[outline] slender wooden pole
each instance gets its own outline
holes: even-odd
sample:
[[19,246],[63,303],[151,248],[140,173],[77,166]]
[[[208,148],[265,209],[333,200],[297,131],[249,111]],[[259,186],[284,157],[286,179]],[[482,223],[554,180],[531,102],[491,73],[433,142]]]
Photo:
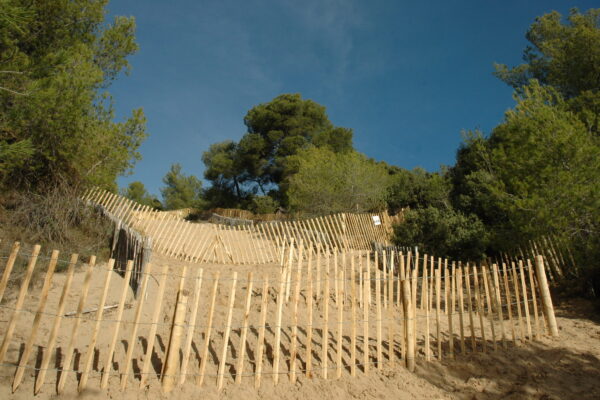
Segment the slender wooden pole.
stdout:
[[72,254],[67,269],[65,284],[62,291],[58,306],[57,313],[55,317],[54,322],[44,353],[38,376],[35,383],[34,394],[39,393],[44,383],[50,360],[52,354],[55,346],[59,328],[62,321],[67,296],[69,292],[73,277],[75,264],[77,263],[78,258],[78,254]]
[[[323,318],[322,341],[321,359],[322,367],[322,373],[323,379],[328,379],[328,351],[329,347],[328,343],[329,339],[329,326],[328,322],[329,314],[330,292],[330,264],[330,254],[328,250],[325,254],[325,272],[324,293],[323,297],[324,305]],[[307,356],[307,360],[312,358],[312,356]],[[307,368],[308,366],[308,360],[307,362]]]
[[96,260],[96,256],[91,256],[88,265],[83,282],[82,289],[78,306],[74,319],[74,323],[67,350],[65,353],[65,357],[58,382],[57,387],[57,393],[60,395],[63,391],[64,385],[66,381],[67,373],[69,372],[73,355],[75,343],[77,336],[78,329],[81,323],[81,315],[83,311],[87,297],[91,280],[91,277]]
[[[422,298],[425,301],[422,301],[425,311],[425,320],[426,324],[425,331],[425,351],[426,361],[431,361],[430,336],[430,332],[429,313],[430,309],[429,304],[430,304],[429,299],[430,296],[429,291],[429,287],[428,280],[429,282],[427,264],[425,261],[424,264],[422,282],[422,289],[423,293]],[[427,260],[427,258],[424,259]]]
[[206,328],[205,337],[203,345],[202,358],[201,358],[199,374],[197,378],[196,383],[199,387],[203,384],[208,356],[213,319],[214,314],[214,310],[220,275],[220,271],[217,271],[213,276],[214,281],[211,296],[211,301],[208,315],[207,320]]
[[494,351],[497,351],[497,342],[494,323],[493,308],[492,303],[493,303],[491,295],[490,297],[489,281],[490,277],[489,277],[487,272],[488,266],[482,266],[482,278],[485,290],[485,296],[487,307],[487,313],[490,326],[491,330],[493,346]]
[[337,305],[338,316],[337,317],[338,330],[337,335],[337,340],[336,363],[336,378],[341,378],[342,372],[342,363],[343,329],[343,314],[344,300],[344,296],[341,296],[339,301]]
[[540,292],[540,298],[544,315],[548,325],[549,333],[554,337],[558,337],[559,335],[551,297],[549,288],[546,277],[543,258],[538,254],[535,258],[536,274]]
[[248,273],[247,283],[247,287],[244,316],[244,320],[241,335],[240,337],[239,354],[238,362],[236,368],[236,376],[235,380],[236,384],[240,384],[242,380],[245,351],[246,345],[246,341],[248,329],[248,322],[249,318],[252,295],[253,279],[253,273],[252,271]]
[[300,292],[302,268],[303,256],[303,247],[298,248],[298,259],[293,302],[292,334],[291,336],[290,351],[290,381],[294,384],[296,381],[296,367],[297,351],[298,321],[298,305]]
[[[279,290],[277,294],[277,320],[275,328],[275,344],[274,348],[273,369],[273,379],[275,385],[279,382],[279,366],[280,356],[281,336],[283,304],[285,299],[285,295],[286,277],[284,272],[282,271],[280,275],[280,281]],[[290,246],[290,251],[292,249]]]
[[31,328],[30,334],[26,344],[14,377],[12,388],[13,394],[20,384],[28,361],[32,351],[35,338],[41,322],[41,317],[44,312],[48,296],[59,254],[58,250],[54,250],[51,255],[43,285],[39,300],[38,307]]
[[537,298],[535,285],[533,273],[533,267],[530,260],[527,260],[528,266],[528,272],[532,298],[534,314],[535,330],[534,338],[539,341],[540,335],[540,328],[538,312],[537,303]]
[[506,267],[506,263],[502,263],[503,271],[503,276],[505,292],[505,296],[510,325],[512,334],[512,339],[516,344],[516,333],[514,324],[512,316],[512,300],[510,292],[510,288],[508,280],[508,275]]
[[474,265],[473,270],[474,281],[475,293],[475,297],[477,308],[477,313],[479,317],[479,321],[481,333],[482,341],[482,348],[484,353],[487,352],[487,342],[485,333],[485,329],[483,321],[484,310],[482,304],[483,303],[479,284],[478,270],[476,265]]
[[414,372],[415,366],[415,340],[414,326],[410,320],[415,318],[414,309],[411,303],[411,299],[410,286],[408,280],[403,280],[402,285],[403,302],[405,323],[407,337],[406,340],[407,344],[406,365],[407,369],[411,372]]
[[531,341],[532,337],[532,331],[530,318],[529,307],[529,303],[527,293],[527,288],[525,278],[525,274],[522,260],[519,260],[519,272],[523,297],[523,302],[526,319],[527,332],[527,336]]
[[455,284],[455,276],[456,272],[455,263],[453,260],[451,267],[451,272],[448,278],[448,271],[446,268],[446,286],[448,286],[448,279],[450,283],[450,302],[449,307],[446,308],[448,316],[449,338],[449,354],[451,358],[455,358],[454,351],[454,337],[453,324],[455,309],[455,299],[456,295]]
[[462,273],[462,269],[460,261],[457,270],[457,286],[459,301],[459,325],[460,331],[461,349],[461,353],[464,354],[466,353],[466,349],[464,337],[464,295]]
[[[414,335],[413,336],[413,345],[416,350],[417,344],[417,323],[416,319],[417,311],[416,313],[417,301],[418,275],[418,251],[415,255],[415,267],[412,271],[411,284],[411,293],[410,291],[411,296],[412,316],[413,316],[412,320],[413,330]],[[407,345],[407,355],[408,353],[408,347]],[[409,323],[411,321],[409,318]],[[407,330],[408,333],[408,327]]]
[[366,375],[368,374],[370,361],[369,354],[369,308],[368,304],[369,302],[365,300],[370,298],[370,282],[368,273],[366,271],[363,273],[364,291],[363,298],[364,302],[363,315],[363,353],[364,359],[363,363],[364,365],[363,369]]
[[465,283],[467,295],[467,304],[469,316],[469,324],[471,336],[471,346],[473,351],[477,350],[475,335],[475,330],[473,312],[473,308],[471,288],[471,283],[470,279],[471,271],[468,263],[465,268]]
[[436,308],[436,336],[438,359],[441,360],[442,358],[442,347],[441,337],[440,314],[440,310],[441,306],[440,302],[441,298],[441,268],[437,268],[435,271]]
[[189,363],[193,339],[197,317],[201,292],[203,276],[203,269],[201,268],[197,270],[197,275],[195,279],[195,284],[194,297],[190,317],[184,350],[180,376],[179,383],[181,386],[185,381],[187,377],[187,371]]
[[41,248],[39,245],[35,245],[29,259],[27,269],[21,285],[14,310],[10,318],[2,344],[0,348],[0,363],[2,363],[9,347],[23,303],[28,290],[29,285],[37,260]]
[[375,270],[376,297],[377,329],[377,365],[379,370],[383,370],[382,333],[382,324],[381,285],[380,271],[377,267]]
[[517,270],[516,269],[515,263],[513,260],[512,264],[512,277],[513,285],[515,293],[517,313],[517,320],[519,328],[520,337],[520,341],[523,342],[525,341],[525,329],[523,324],[523,320],[521,306],[521,302],[519,286]]
[[[308,322],[306,328],[307,332],[306,347],[306,377],[312,377],[312,348],[313,326],[313,290],[312,267],[312,244],[309,244],[309,248],[307,264],[307,280],[308,284],[307,303]],[[323,296],[325,302],[328,302],[328,297]],[[317,278],[317,281],[320,277],[320,273]]]
[[224,382],[225,368],[226,361],[227,355],[227,351],[229,344],[229,339],[231,328],[232,319],[234,302],[235,302],[235,297],[237,278],[237,271],[233,273],[232,289],[231,289],[229,307],[227,319],[227,324],[226,329],[224,335],[224,339],[220,362],[218,371],[217,388],[218,391],[222,390]]
[[265,345],[265,336],[267,312],[269,296],[268,292],[269,290],[269,279],[267,274],[265,274],[263,280],[263,287],[261,297],[261,308],[259,332],[257,347],[256,365],[255,376],[255,388],[260,388],[262,370],[264,349]]
[[351,253],[351,270],[350,274],[351,284],[351,361],[350,365],[351,369],[351,376],[354,377],[356,376],[356,371],[357,361],[356,352],[357,344],[356,340],[357,328],[357,321],[356,319],[357,315],[356,281],[355,270],[354,253]]
[[173,321],[169,343],[169,345],[165,359],[165,364],[164,371],[162,375],[162,388],[164,393],[168,393],[172,390],[176,380],[176,374],[178,366],[181,338],[184,328],[185,318],[187,310],[188,293],[186,289],[178,292]]
[[85,356],[83,364],[83,368],[78,387],[79,392],[83,391],[86,387],[90,369],[92,365],[97,339],[99,333],[104,311],[104,307],[107,297],[114,266],[115,260],[111,259],[109,261],[103,288],[95,318],[96,323],[95,324],[87,350]]
[[394,252],[392,249],[390,252],[390,257],[388,273],[388,279],[387,283],[388,289],[388,338],[389,341],[388,343],[389,359],[390,363],[393,363],[395,352],[395,334],[394,303],[394,295],[393,291],[394,287],[394,273],[393,266],[394,268],[393,256]]
[[507,347],[506,340],[506,334],[505,330],[504,323],[503,309],[501,300],[500,285],[498,274],[498,269],[497,264],[492,264],[493,279],[493,283],[496,302],[496,308],[498,311],[498,317],[500,325],[501,333],[501,338],[503,347],[505,348]]
[[[118,307],[113,336],[106,361],[101,381],[101,388],[106,388],[108,383],[108,379],[110,375],[112,360],[113,362],[113,357],[120,330],[121,321],[129,287],[129,281],[132,273],[133,265],[133,261],[129,260],[126,265],[126,273],[123,282],[123,287]],[[131,343],[128,347],[132,347]]]
[[160,278],[158,291],[153,308],[154,311],[149,333],[147,337],[147,345],[140,377],[140,388],[144,388],[149,373],[156,335],[158,325],[158,321],[160,316],[165,288],[168,275],[168,263],[162,269]]
[[148,288],[148,281],[150,277],[150,273],[152,272],[152,263],[148,263],[144,272],[144,276],[142,279],[142,286],[141,286],[135,311],[135,315],[133,319],[133,324],[127,348],[127,353],[123,362],[124,368],[121,374],[121,390],[125,390],[129,376],[129,371],[131,368],[131,360],[133,356],[133,352],[137,339],[137,332],[142,314],[142,309],[143,309],[146,296],[146,291]]
[[20,242],[14,242],[13,247],[12,245],[11,251],[6,263],[0,282],[0,303],[1,303],[11,273],[18,253],[20,248]]

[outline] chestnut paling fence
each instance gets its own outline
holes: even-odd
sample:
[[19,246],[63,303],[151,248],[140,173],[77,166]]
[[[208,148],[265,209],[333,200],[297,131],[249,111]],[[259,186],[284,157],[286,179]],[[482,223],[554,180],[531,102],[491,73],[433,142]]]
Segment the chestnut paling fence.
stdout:
[[[497,265],[474,265],[410,253],[340,250],[291,241],[278,249],[279,265],[243,275],[196,264],[175,268],[148,265],[142,276],[138,297],[134,297],[129,282],[134,263],[126,263],[123,279],[116,272],[114,260],[98,266],[94,257],[81,264],[76,254],[63,261],[57,251],[42,257],[39,245],[25,252],[17,242],[2,258],[5,262],[0,282],[0,310],[6,322],[1,324],[0,369],[11,376],[13,392],[26,384],[37,394],[42,390],[81,391],[88,387],[142,387],[159,381],[165,393],[186,382],[198,385],[215,385],[219,390],[226,384],[262,385],[275,384],[285,379],[337,379],[344,375],[368,374],[387,365],[404,365],[412,371],[416,364],[472,352],[509,351],[515,345],[558,333],[542,257]],[[36,268],[45,274],[41,288],[29,288]],[[26,334],[15,334],[16,326],[28,326]],[[16,288],[12,295],[5,297],[7,286]],[[32,301],[28,294],[40,292]],[[23,265],[15,276],[15,265]],[[57,265],[66,271],[57,274]],[[97,291],[91,297],[90,285]]]
[[163,212],[152,209],[110,192],[99,189],[92,189],[82,196],[84,201],[103,210],[152,240],[153,250],[179,259],[202,263],[264,264],[278,261],[278,247],[293,240],[297,243],[301,240],[307,243],[345,250],[371,250],[374,243],[389,244],[394,218],[389,216],[387,212],[375,213],[342,213],[290,221],[269,221],[257,223],[247,220],[235,220],[224,216],[211,219],[220,223],[195,223],[184,220],[189,210]]

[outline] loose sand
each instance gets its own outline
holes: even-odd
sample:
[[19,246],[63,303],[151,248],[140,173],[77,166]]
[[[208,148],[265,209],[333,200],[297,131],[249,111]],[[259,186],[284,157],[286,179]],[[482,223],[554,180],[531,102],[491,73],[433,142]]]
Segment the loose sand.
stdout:
[[[87,390],[80,396],[84,398],[107,398],[126,399],[149,398],[224,398],[269,399],[326,398],[330,399],[363,398],[436,399],[600,399],[600,324],[589,303],[579,300],[557,305],[557,319],[560,329],[560,337],[556,339],[545,337],[541,340],[485,354],[479,352],[460,355],[454,361],[446,358],[429,362],[419,359],[415,373],[410,373],[397,362],[395,366],[386,365],[383,371],[370,370],[367,376],[360,370],[354,379],[345,370],[341,379],[322,380],[318,371],[312,380],[299,372],[297,383],[291,384],[286,374],[281,375],[279,384],[274,387],[271,373],[272,349],[267,345],[262,384],[259,390],[253,389],[253,377],[245,377],[241,385],[234,384],[232,376],[239,339],[247,283],[238,283],[234,312],[234,327],[230,342],[225,389],[217,393],[215,382],[216,365],[221,353],[222,339],[218,329],[214,329],[206,380],[202,387],[195,386],[193,377],[169,394],[163,394],[157,377],[167,344],[169,324],[174,309],[176,289],[184,263],[156,256],[154,272],[158,273],[164,263],[170,266],[169,286],[165,295],[153,362],[147,386],[139,390],[139,378],[130,377],[126,391],[120,391],[118,375],[111,376],[108,390],[99,390],[100,371],[104,368],[106,350],[112,338],[115,310],[107,311],[96,346],[100,351],[95,358]],[[220,327],[226,319],[231,272],[238,271],[238,278],[245,281],[251,266],[205,266],[200,309],[192,352],[190,373],[197,373],[208,306],[213,273],[219,270],[226,279],[219,285],[214,325]],[[28,399],[33,397],[34,370],[27,371],[24,381],[15,394],[10,393],[14,367],[0,367],[0,398]],[[26,341],[30,331],[32,316],[20,318],[6,362],[16,364],[20,351],[18,344]],[[39,365],[53,320],[50,316],[43,318],[30,365]],[[86,308],[93,308],[100,296],[106,271],[102,268],[96,268]],[[258,294],[261,289],[263,272],[269,275],[272,287],[277,285],[278,267],[273,265],[254,269],[254,291]],[[148,325],[139,328],[132,373],[141,369]],[[113,365],[121,370],[123,355],[128,344],[131,326],[126,324],[121,327],[121,333]],[[81,268],[75,275],[73,286],[67,302],[66,311],[76,310],[84,274]],[[64,281],[64,273],[55,275],[46,311],[55,310]],[[142,321],[150,321],[158,283],[151,277]],[[76,349],[85,349],[95,323],[84,320],[79,331]],[[44,387],[37,398],[42,399],[54,397],[57,374],[54,370],[48,373]],[[244,372],[250,374],[254,371],[253,354],[257,332],[251,330],[248,335],[248,351]],[[113,273],[107,304],[117,303],[123,284],[121,277]],[[65,352],[73,320],[64,318],[56,347]],[[64,398],[77,397],[75,373],[70,373]],[[250,321],[256,326],[260,309],[260,295],[252,303]],[[330,311],[330,346],[335,349],[335,306]],[[0,334],[2,338],[10,314],[8,309],[0,309]],[[38,287],[26,300],[24,309],[36,310]],[[195,270],[189,269],[185,287],[192,293]],[[275,294],[270,292],[269,321],[273,321],[275,309]],[[282,344],[289,350],[290,330],[284,329]],[[283,353],[281,369],[287,371],[289,353]],[[126,310],[122,319],[131,321],[135,307]],[[65,355],[59,353],[58,359],[53,357],[50,365],[54,369]],[[81,368],[84,355],[76,353],[74,363]],[[15,293],[11,292],[4,304],[14,304]],[[315,354],[320,353],[320,337],[316,334]],[[273,343],[273,332],[267,328],[267,341]],[[289,324],[291,316],[285,312],[283,326]],[[345,350],[348,343],[347,332],[350,328],[345,328]],[[300,331],[300,342],[305,341],[305,333]],[[128,303],[135,304],[129,290]],[[299,368],[305,357],[301,349]],[[349,355],[345,352],[343,362],[348,363]],[[321,320],[317,316],[314,323],[318,327]],[[344,320],[350,320],[349,315],[345,313]],[[300,307],[306,302],[302,296]]]

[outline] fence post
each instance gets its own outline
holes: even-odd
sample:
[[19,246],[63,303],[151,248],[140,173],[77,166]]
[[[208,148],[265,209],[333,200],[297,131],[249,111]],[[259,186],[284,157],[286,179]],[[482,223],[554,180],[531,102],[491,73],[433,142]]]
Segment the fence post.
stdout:
[[555,317],[554,310],[545,272],[544,263],[543,259],[541,255],[537,255],[535,258],[536,271],[543,311],[552,337],[559,337],[558,329]]
[[415,352],[414,329],[413,321],[415,317],[414,311],[412,305],[410,288],[410,284],[408,280],[402,280],[402,290],[404,313],[404,323],[406,334],[406,340],[407,345],[406,354],[406,365],[409,371],[414,372],[415,366]]
[[166,393],[172,390],[175,382],[175,374],[178,368],[181,339],[187,309],[188,293],[186,289],[178,293],[178,300],[176,306],[171,333],[170,344],[167,350],[166,362],[162,379],[162,387],[164,392]]

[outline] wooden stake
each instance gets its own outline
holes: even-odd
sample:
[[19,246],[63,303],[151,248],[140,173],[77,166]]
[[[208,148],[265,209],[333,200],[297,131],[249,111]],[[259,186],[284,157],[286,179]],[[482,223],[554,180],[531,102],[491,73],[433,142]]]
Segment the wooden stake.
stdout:
[[[108,357],[107,357],[101,382],[101,388],[107,388],[108,380],[110,374],[111,366],[120,328],[122,316],[129,286],[129,282],[133,267],[133,261],[129,260],[126,265],[126,273],[123,282],[123,287],[117,313],[113,337],[109,348]],[[132,348],[132,345],[128,346]]]
[[31,332],[27,341],[13,380],[12,391],[14,393],[20,384],[24,374],[26,365],[29,359],[41,320],[42,315],[44,312],[48,295],[53,277],[59,254],[58,250],[53,250],[46,274],[39,301],[37,310],[31,328]]
[[364,310],[363,325],[363,340],[364,370],[365,374],[368,374],[370,361],[369,356],[369,308],[368,304],[369,302],[365,300],[371,298],[370,297],[370,285],[369,276],[367,272],[365,271],[363,276],[364,288],[363,287],[364,293],[363,297],[364,301],[364,305],[363,312]]
[[538,314],[535,284],[533,274],[533,267],[530,260],[527,260],[528,266],[528,272],[532,298],[533,304],[534,315],[535,327],[535,331],[534,338],[539,341],[540,335],[540,327]]
[[338,305],[337,303],[338,318],[337,322],[338,326],[337,338],[336,369],[336,378],[341,378],[342,370],[342,356],[343,334],[343,316],[344,296],[341,296]]
[[530,317],[529,308],[529,303],[527,293],[527,289],[523,264],[523,260],[519,260],[519,267],[521,283],[522,291],[523,295],[524,309],[526,318],[527,332],[527,336],[531,341],[532,337],[532,333]]
[[457,271],[457,276],[458,280],[457,283],[458,287],[457,288],[459,296],[459,326],[460,330],[461,350],[462,354],[466,354],[466,349],[464,337],[464,318],[463,314],[464,310],[464,297],[463,284],[461,263],[459,261],[459,265]]
[[403,280],[402,285],[403,302],[405,323],[407,337],[406,340],[407,344],[406,363],[406,367],[410,372],[414,372],[415,368],[415,344],[416,340],[414,330],[414,324],[410,321],[415,319],[414,309],[411,303],[411,299],[410,286],[408,280]]
[[20,248],[20,242],[14,242],[13,247],[12,245],[11,251],[6,263],[0,282],[0,303],[1,303],[11,273],[18,253]]
[[247,280],[247,294],[245,303],[244,320],[242,331],[240,339],[239,352],[239,357],[236,369],[236,376],[235,380],[236,384],[240,384],[242,380],[244,360],[246,344],[246,340],[248,328],[248,323],[250,311],[252,292],[253,280],[252,282],[253,273],[249,272]]
[[[330,292],[330,279],[329,272],[330,254],[328,250],[325,255],[326,259],[325,266],[325,273],[324,294],[323,298],[324,304],[322,338],[322,349],[321,353],[322,373],[323,379],[328,379],[328,351],[329,327],[328,322],[329,314]],[[310,354],[307,358],[307,360],[313,358]],[[307,362],[307,370],[308,368],[308,360]]]
[[92,365],[97,339],[99,333],[103,315],[105,302],[108,294],[108,291],[113,271],[115,260],[113,259],[109,259],[104,285],[95,319],[96,321],[91,337],[85,356],[83,364],[83,368],[78,387],[79,392],[83,391],[86,387],[90,369]]
[[185,318],[187,310],[188,293],[186,289],[177,293],[177,302],[175,309],[169,342],[169,346],[166,354],[164,371],[162,375],[162,388],[164,393],[168,393],[172,390],[176,380],[176,374],[178,366],[181,338],[184,328]]
[[146,270],[142,279],[142,284],[138,298],[133,321],[133,325],[131,329],[131,335],[129,338],[127,349],[127,353],[125,356],[125,360],[123,360],[123,364],[125,367],[121,376],[121,390],[125,390],[127,386],[127,380],[129,377],[129,371],[131,368],[131,360],[133,356],[133,352],[137,339],[137,332],[142,314],[142,309],[143,309],[146,296],[146,291],[148,288],[148,281],[150,277],[150,273],[152,272],[152,263],[148,263],[146,266]]
[[525,330],[523,324],[520,295],[519,285],[517,273],[516,268],[514,261],[513,260],[512,264],[512,276],[513,284],[515,292],[516,303],[517,313],[517,320],[519,328],[520,334],[520,341],[523,342],[525,341]]
[[74,324],[65,356],[57,386],[57,393],[60,395],[63,391],[64,385],[66,381],[67,374],[71,367],[71,360],[73,355],[78,329],[81,323],[81,315],[83,311],[87,297],[91,280],[91,277],[96,260],[96,256],[91,256],[89,261],[84,280],[77,310],[74,319]]
[[216,296],[218,288],[220,273],[218,270],[213,276],[214,281],[211,296],[211,301],[208,315],[207,320],[204,344],[203,345],[202,358],[201,358],[199,374],[196,383],[198,386],[202,386],[205,374],[206,365],[208,360],[208,353],[214,313],[214,308],[216,300]]
[[38,256],[41,248],[39,245],[35,245],[29,259],[27,268],[24,279],[22,281],[14,310],[10,318],[2,344],[0,348],[0,363],[2,363],[6,354],[16,326],[17,320],[27,293],[29,285]]
[[153,308],[154,311],[149,333],[147,337],[147,346],[141,373],[140,384],[140,388],[144,388],[149,373],[156,335],[162,304],[168,273],[168,264],[162,268],[158,291]]
[[296,361],[297,355],[298,317],[298,306],[300,290],[303,256],[303,247],[299,247],[298,258],[296,278],[295,282],[293,314],[292,331],[290,347],[290,381],[295,384],[296,381]]
[[[449,277],[450,285],[450,302],[449,307],[447,307],[448,320],[449,332],[449,353],[451,358],[455,358],[454,351],[454,341],[453,322],[455,310],[455,297],[456,293],[455,286],[455,276],[456,272],[455,263],[453,260],[451,268],[451,273]],[[446,268],[446,274],[445,278],[448,280],[448,270]],[[446,282],[446,286],[448,286],[448,281]]]
[[356,315],[357,311],[356,286],[355,265],[354,260],[353,253],[351,253],[351,277],[350,275],[351,283],[351,346],[351,360],[350,364],[351,370],[351,376],[354,377],[356,376],[356,368],[357,364],[356,349],[357,345],[356,341],[357,327]]
[[482,278],[485,290],[485,296],[487,307],[487,313],[492,335],[493,349],[497,352],[497,342],[494,323],[493,311],[492,302],[493,304],[492,298],[490,295],[490,291],[488,281],[489,278],[487,272],[488,266],[482,266]]
[[437,268],[435,271],[435,277],[436,299],[436,337],[437,345],[438,359],[441,360],[442,358],[442,345],[441,338],[440,315],[440,310],[441,288],[441,269]]
[[538,254],[535,259],[536,272],[540,293],[540,298],[544,315],[546,319],[551,336],[558,337],[559,335],[549,288],[547,282],[544,266],[543,258]]
[[382,340],[382,325],[381,288],[380,289],[381,283],[380,272],[378,268],[375,269],[376,291],[376,297],[377,327],[377,365],[379,370],[383,370]]
[[38,376],[35,383],[34,394],[39,393],[44,383],[51,356],[54,351],[59,328],[62,321],[67,296],[69,292],[73,277],[74,271],[74,267],[78,259],[78,254],[72,254],[67,269],[65,284],[62,291],[52,329],[50,333],[49,339],[44,352],[43,357]]
[[227,319],[227,324],[226,329],[224,335],[224,339],[220,362],[218,371],[217,388],[218,391],[222,390],[224,381],[225,367],[226,362],[228,345],[231,327],[233,311],[233,308],[235,300],[235,295],[237,279],[237,272],[234,272],[232,286],[230,296],[229,309]]
[[[426,361],[431,361],[430,336],[430,332],[429,313],[430,309],[429,307],[430,303],[429,298],[430,298],[428,281],[428,273],[427,264],[425,261],[423,267],[422,288],[423,293],[422,296],[422,304],[425,310],[425,319],[426,323],[425,334],[425,349]],[[424,260],[427,260],[426,256]]]
[[475,351],[477,350],[475,337],[475,333],[473,313],[472,295],[471,291],[470,272],[469,264],[467,264],[465,268],[465,280],[467,295],[467,303],[469,315],[469,324],[471,336],[471,342],[472,350]]
[[509,319],[512,335],[512,339],[516,344],[516,333],[515,328],[512,317],[512,299],[510,293],[510,287],[508,281],[508,276],[505,262],[503,265],[503,276],[505,291],[505,296],[508,313]]
[[262,369],[264,348],[265,346],[265,337],[266,323],[267,311],[269,296],[268,292],[269,290],[269,282],[268,275],[265,274],[263,280],[263,285],[261,303],[261,309],[260,320],[259,333],[257,347],[256,365],[255,376],[255,388],[260,388]]
[[480,327],[482,339],[482,343],[483,353],[487,352],[487,343],[483,321],[483,317],[484,311],[482,304],[483,303],[480,290],[478,274],[478,270],[476,265],[474,265],[473,270],[475,290],[475,298],[477,306],[477,311],[479,318]]
[[[310,244],[308,249],[311,249],[308,254],[307,267],[307,278],[308,284],[307,303],[308,321],[307,325],[306,354],[306,377],[312,377],[312,348],[313,326],[313,290],[312,267],[312,244]],[[325,294],[323,297],[325,302],[328,302],[328,298]],[[321,277],[319,272],[317,280]]]
[[195,279],[195,283],[194,298],[190,317],[184,350],[180,376],[179,383],[181,386],[185,381],[187,377],[187,371],[191,352],[192,342],[194,334],[198,311],[202,285],[203,273],[203,269],[201,268],[197,270],[197,275]]
[[[387,293],[388,301],[388,310],[387,314],[388,324],[388,357],[390,364],[393,364],[395,349],[395,337],[394,326],[395,322],[394,317],[394,310],[393,303],[394,299],[393,292],[393,269],[392,271],[393,263],[393,257],[390,260],[390,267],[387,278],[388,278],[387,285],[388,289]],[[389,253],[393,255],[393,251]]]
[[279,290],[277,296],[277,322],[275,328],[275,344],[274,348],[273,371],[273,377],[275,386],[279,380],[279,366],[280,356],[281,334],[281,327],[282,319],[283,305],[285,298],[285,293],[286,277],[283,271],[280,275],[280,285]]
[[498,312],[498,317],[500,325],[501,332],[501,336],[503,347],[505,348],[507,347],[506,342],[506,335],[505,331],[504,322],[503,309],[501,301],[500,285],[499,281],[497,264],[492,264],[493,280],[493,284],[496,302],[496,308]]

